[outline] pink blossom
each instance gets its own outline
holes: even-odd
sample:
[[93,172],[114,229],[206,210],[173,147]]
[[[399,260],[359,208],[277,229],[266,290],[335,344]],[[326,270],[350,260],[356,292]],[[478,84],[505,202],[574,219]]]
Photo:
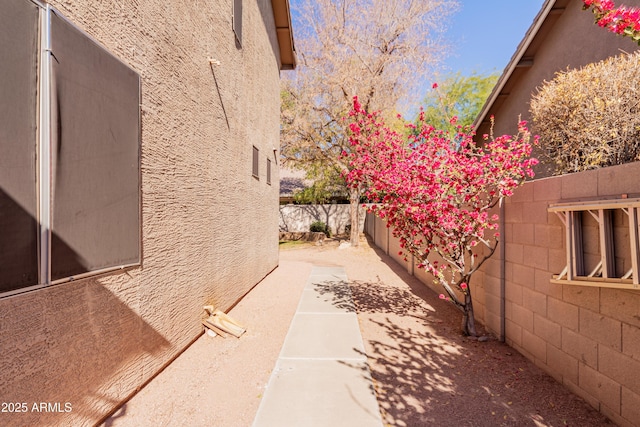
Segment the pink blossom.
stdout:
[[610,31],[620,35],[632,37],[634,41],[640,43],[640,9],[630,8],[623,5],[616,9],[614,2],[610,0],[583,0],[583,10],[592,9],[597,25]]
[[[532,168],[538,161],[531,159],[532,145],[525,121],[518,123],[518,135],[504,135],[494,138],[487,134],[482,146],[476,145],[471,129],[458,127],[453,135],[426,123],[423,112],[419,117],[415,132],[408,136],[401,135],[389,128],[377,113],[367,113],[355,99],[353,109],[348,116],[349,141],[353,154],[347,157],[350,171],[345,177],[350,186],[365,188],[365,196],[374,203],[369,209],[384,219],[403,249],[402,254],[411,254],[420,260],[419,267],[429,271],[441,285],[448,285],[448,280],[467,276],[485,260],[482,250],[471,252],[477,246],[495,248],[499,234],[491,232],[498,229],[498,217],[490,210],[501,199],[507,197],[533,173]],[[439,297],[460,306],[466,303],[443,294]],[[437,252],[444,262],[439,262],[430,256]],[[468,283],[462,283],[460,289],[468,289]]]

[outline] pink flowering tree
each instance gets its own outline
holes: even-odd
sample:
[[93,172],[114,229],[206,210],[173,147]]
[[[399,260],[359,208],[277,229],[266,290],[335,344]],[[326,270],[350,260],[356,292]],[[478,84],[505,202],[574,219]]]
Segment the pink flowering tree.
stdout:
[[596,22],[600,27],[605,28],[614,33],[632,38],[636,42],[640,45],[640,10],[636,8],[632,8],[624,6],[616,7],[613,1],[609,0],[583,0],[583,9],[592,11],[595,17]]
[[347,118],[352,153],[348,154],[351,167],[346,179],[349,185],[365,189],[366,196],[373,202],[369,209],[387,221],[387,226],[392,228],[393,235],[398,238],[404,254],[412,254],[420,267],[429,272],[444,290],[440,297],[454,304],[463,314],[462,327],[464,334],[476,336],[470,283],[473,275],[496,250],[498,243],[498,216],[490,212],[502,199],[511,195],[527,176],[534,176],[531,167],[538,162],[531,158],[530,135],[524,122],[519,123],[519,135],[495,137],[486,135],[482,145],[475,144],[471,131],[458,126],[455,134],[438,130],[426,123],[422,114],[414,131],[410,136],[403,136],[389,129],[378,115],[366,113],[355,97],[352,111]]

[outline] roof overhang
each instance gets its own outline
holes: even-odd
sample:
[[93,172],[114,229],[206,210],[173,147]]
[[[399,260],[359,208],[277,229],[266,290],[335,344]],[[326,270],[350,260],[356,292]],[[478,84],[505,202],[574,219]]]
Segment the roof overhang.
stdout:
[[505,86],[514,73],[522,69],[530,67],[533,65],[535,54],[537,50],[537,43],[533,43],[534,39],[541,33],[546,32],[541,30],[542,27],[552,26],[551,17],[556,18],[561,14],[567,1],[546,0],[531,26],[518,46],[510,61],[506,67],[474,122],[472,126],[475,132],[485,121],[487,115],[493,106],[508,95],[508,91],[505,91]]
[[291,19],[289,0],[271,0],[275,23],[277,38],[279,46],[281,63],[280,70],[291,70],[296,68],[296,58]]

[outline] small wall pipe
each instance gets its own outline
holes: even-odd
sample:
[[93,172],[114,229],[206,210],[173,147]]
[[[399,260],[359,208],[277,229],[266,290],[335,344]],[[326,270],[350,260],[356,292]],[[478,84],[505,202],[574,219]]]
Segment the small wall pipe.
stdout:
[[500,200],[500,217],[499,221],[500,237],[499,243],[500,247],[499,253],[500,257],[500,334],[499,338],[501,342],[505,342],[506,329],[505,320],[505,306],[506,302],[505,300],[506,278],[506,259],[505,255],[506,251],[505,215],[504,200]]

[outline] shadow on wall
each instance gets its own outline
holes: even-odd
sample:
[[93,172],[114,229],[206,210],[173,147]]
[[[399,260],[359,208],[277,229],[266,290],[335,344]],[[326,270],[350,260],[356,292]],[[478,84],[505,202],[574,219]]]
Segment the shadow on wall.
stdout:
[[0,293],[32,285],[37,283],[38,269],[38,261],[37,256],[38,246],[37,242],[38,224],[36,220],[27,210],[23,208],[0,187],[0,237],[0,267]]
[[279,221],[279,231],[282,232],[290,232],[294,231],[289,228],[289,224],[285,216],[285,212],[282,207],[283,206],[280,206],[279,213],[280,218]]
[[268,36],[273,54],[273,58],[280,58],[279,44],[276,31],[272,31],[268,30],[274,25],[274,13],[272,7],[272,2],[262,1],[258,1],[257,3],[260,11],[260,15],[262,19],[265,30],[265,32]]
[[[315,205],[284,205],[280,206],[280,212],[279,231],[293,232],[310,230],[310,226],[313,222],[320,221],[327,224],[332,234],[342,234],[350,224],[350,204],[317,204]],[[364,227],[364,220],[365,216],[363,211],[361,218],[360,230],[363,231]]]
[[[486,342],[479,342],[463,337],[460,332],[460,312],[445,302],[386,254],[373,246],[380,258],[402,281],[387,285],[379,278],[374,281],[348,281],[349,288],[341,292],[337,292],[345,282],[324,282],[316,289],[330,298],[337,307],[348,307],[351,297],[354,302],[361,326],[368,362],[385,425],[398,426],[440,425],[559,425],[570,419],[587,426],[611,425],[607,420],[511,348],[493,339]],[[355,369],[362,370],[361,366],[342,362]],[[559,395],[563,396],[561,403],[554,399]]]
[[[25,402],[28,406],[27,413],[3,413],[1,417],[3,426],[42,425],[73,425],[97,422],[142,384],[152,373],[141,369],[146,358],[154,358],[170,347],[169,343],[137,314],[134,309],[139,303],[130,277],[126,277],[126,285],[118,285],[119,293],[127,297],[126,303],[122,300],[97,278],[78,280],[0,299],[0,367],[0,402]],[[33,225],[35,220],[3,192],[2,197],[3,229],[11,221]],[[80,256],[60,239],[54,236],[56,242],[77,268],[83,268]],[[1,281],[6,287],[10,280],[14,289],[26,284],[16,280],[15,272],[9,275],[3,267]],[[3,243],[0,247],[3,266],[11,256],[11,246]],[[53,404],[44,411],[33,410],[33,404]],[[35,283],[35,277],[26,285]]]

